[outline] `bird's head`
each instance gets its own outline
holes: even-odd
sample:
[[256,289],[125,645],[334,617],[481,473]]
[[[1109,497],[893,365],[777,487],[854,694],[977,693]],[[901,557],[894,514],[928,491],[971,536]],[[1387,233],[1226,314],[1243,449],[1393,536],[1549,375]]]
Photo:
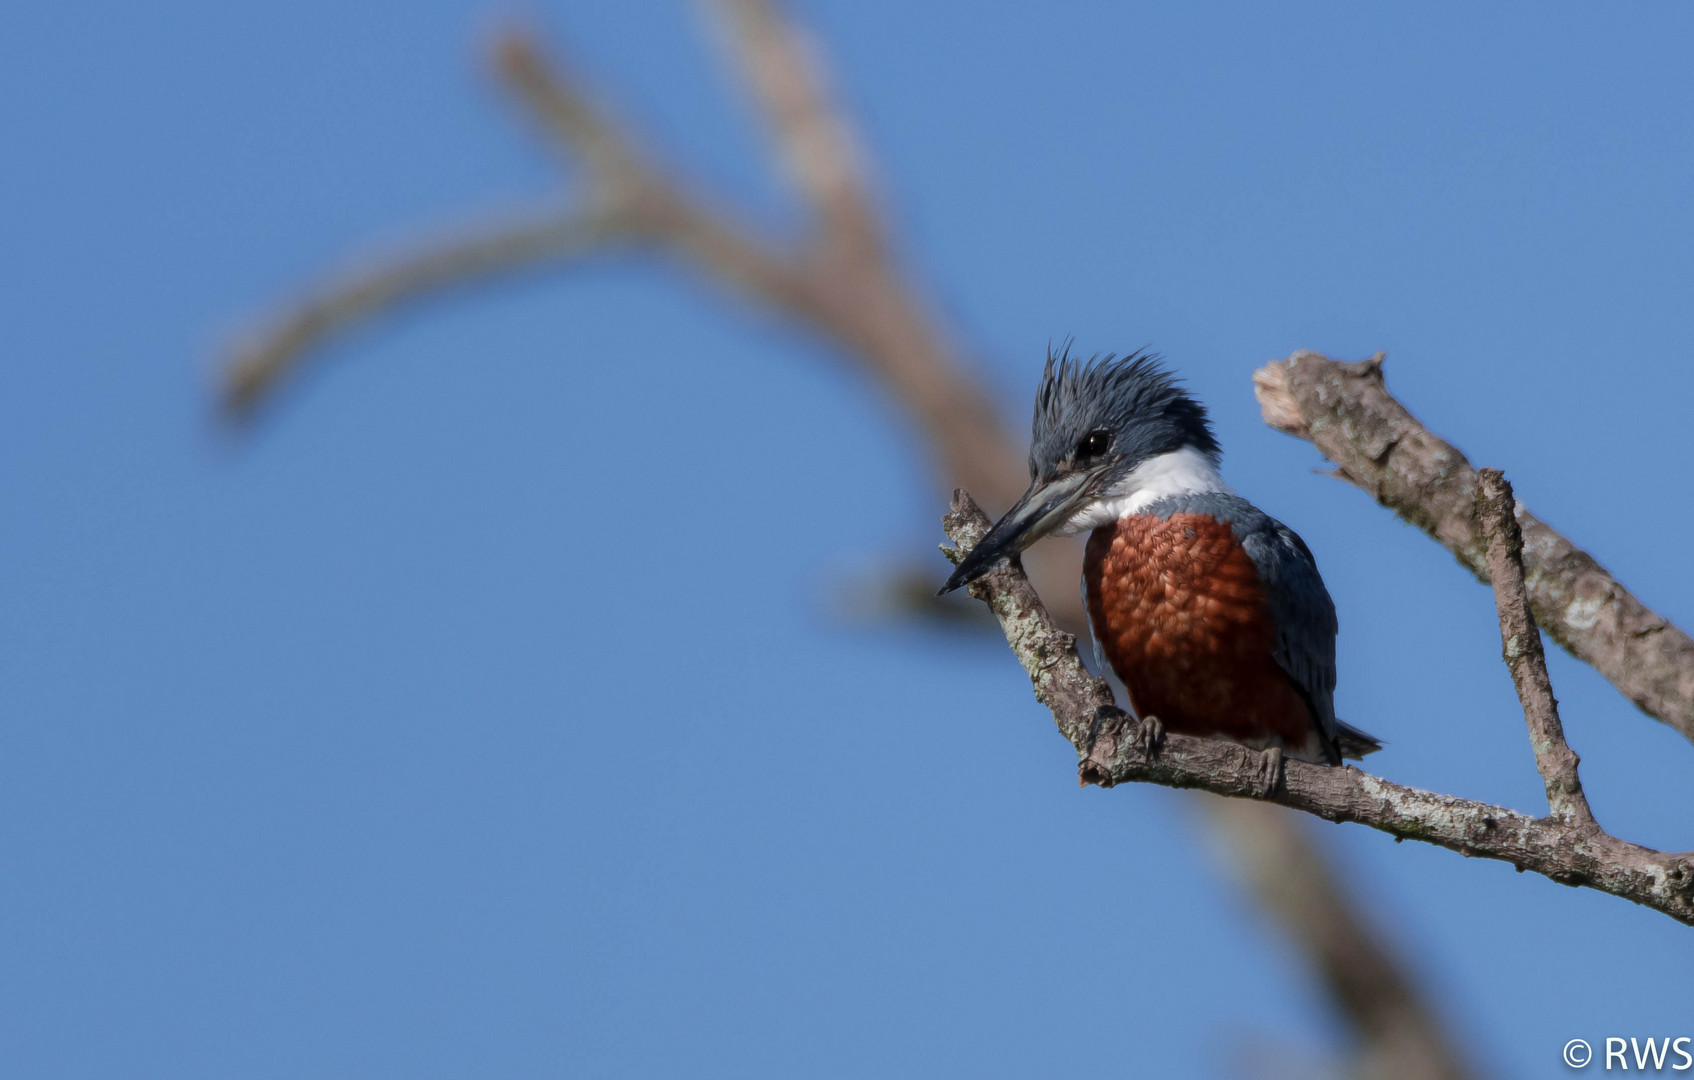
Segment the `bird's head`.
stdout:
[[1031,486],[956,568],[941,592],[957,589],[989,571],[1001,558],[1014,556],[1048,533],[1067,535],[1113,521],[1165,495],[1189,491],[1227,491],[1217,473],[1220,450],[1203,405],[1186,391],[1152,354],[1097,358],[1084,362],[1049,354],[1036,397],[1030,457]]

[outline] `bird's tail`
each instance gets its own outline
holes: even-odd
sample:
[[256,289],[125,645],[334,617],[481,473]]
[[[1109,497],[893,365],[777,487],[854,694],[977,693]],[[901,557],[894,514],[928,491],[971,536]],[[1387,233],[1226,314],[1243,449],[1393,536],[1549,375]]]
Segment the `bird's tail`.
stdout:
[[1344,759],[1359,760],[1371,753],[1381,749],[1383,744],[1379,739],[1338,719],[1336,723],[1336,745]]

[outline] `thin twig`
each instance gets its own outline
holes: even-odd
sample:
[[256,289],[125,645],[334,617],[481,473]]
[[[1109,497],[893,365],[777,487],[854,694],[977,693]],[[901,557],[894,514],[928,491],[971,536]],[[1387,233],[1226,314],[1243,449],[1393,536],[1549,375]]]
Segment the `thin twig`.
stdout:
[[[1269,363],[1254,374],[1255,387],[1267,424],[1310,441],[1337,466],[1336,472],[1442,544],[1485,583],[1489,580],[1486,545],[1476,514],[1477,474],[1461,451],[1430,432],[1385,390],[1381,356],[1359,363],[1340,363],[1311,352],[1297,352],[1286,360]],[[1535,621],[1561,647],[1599,672],[1642,710],[1694,740],[1694,639],[1644,605],[1584,551],[1519,505],[1515,516],[1522,530],[1527,593]]]
[[[1399,838],[1426,841],[1470,856],[1501,860],[1567,885],[1584,886],[1624,898],[1694,926],[1694,852],[1668,853],[1625,842],[1585,823],[1558,816],[1536,818],[1498,806],[1403,786],[1351,767],[1332,767],[1285,759],[1280,784],[1266,794],[1262,754],[1232,742],[1168,733],[1157,755],[1146,754],[1136,731],[1110,728],[1090,734],[1102,690],[1077,658],[1073,637],[1058,630],[1019,566],[1005,565],[973,584],[971,592],[994,610],[1012,648],[1035,684],[1037,698],[1049,707],[1061,734],[1077,749],[1082,782],[1107,787],[1128,782],[1147,782],[1240,798],[1262,798],[1336,822],[1358,822]],[[991,522],[961,490],[944,520],[944,529],[957,548],[948,555],[956,563],[986,532]]]
[[527,34],[510,30],[496,38],[491,54],[493,67],[516,97],[523,101],[550,132],[553,144],[565,153],[567,160],[579,157],[589,173],[589,183],[607,193],[616,193],[646,182],[655,174],[642,160],[620,128],[561,65],[550,60]]
[[297,359],[322,343],[360,323],[445,291],[548,262],[569,260],[604,248],[628,229],[614,213],[561,210],[495,226],[481,225],[472,230],[460,230],[451,238],[339,277],[306,297],[235,350],[225,374],[224,407],[232,418],[246,419],[295,366]]
[[1503,657],[1509,668],[1523,709],[1538,770],[1543,778],[1550,810],[1567,821],[1594,826],[1595,820],[1582,789],[1578,773],[1579,758],[1566,742],[1546,665],[1540,634],[1529,609],[1524,580],[1522,536],[1514,514],[1516,502],[1510,485],[1500,470],[1484,468],[1478,471],[1477,516],[1486,539],[1486,557],[1500,621]]

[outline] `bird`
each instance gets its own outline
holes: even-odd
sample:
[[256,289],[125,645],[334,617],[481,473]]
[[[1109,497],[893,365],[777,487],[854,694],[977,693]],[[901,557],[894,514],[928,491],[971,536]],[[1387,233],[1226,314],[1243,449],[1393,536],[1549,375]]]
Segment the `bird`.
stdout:
[[1088,533],[1082,585],[1098,663],[1108,664],[1121,681],[1150,750],[1166,731],[1233,741],[1263,753],[1267,779],[1274,786],[1283,756],[1333,767],[1381,748],[1381,741],[1335,717],[1337,614],[1310,549],[1297,533],[1232,490],[1220,475],[1221,449],[1205,407],[1152,352],[1076,360],[1066,347],[1056,358],[1050,348],[1035,399],[1027,491],[956,566],[941,594],[968,584],[1045,536]]

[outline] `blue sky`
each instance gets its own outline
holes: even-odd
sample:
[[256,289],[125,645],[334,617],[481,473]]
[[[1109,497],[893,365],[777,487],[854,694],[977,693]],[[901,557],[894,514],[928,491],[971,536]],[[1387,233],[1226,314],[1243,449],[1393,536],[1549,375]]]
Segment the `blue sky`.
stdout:
[[[1294,956],[1231,889],[1181,793],[1076,790],[1069,757],[1002,644],[918,628],[844,623],[828,599],[841,578],[920,556],[936,541],[943,485],[883,395],[815,342],[670,271],[623,259],[540,274],[420,310],[342,341],[248,440],[222,439],[210,419],[210,373],[228,336],[330,265],[437,225],[550,195],[553,165],[476,64],[495,9],[464,3],[33,4],[0,13],[0,312],[9,345],[0,372],[0,686],[0,1061],[26,1077],[1056,1075],[1119,1060],[1125,1075],[1235,1077],[1244,1047],[1320,1055],[1337,1035]],[[1371,764],[1392,779],[1537,810],[1541,795],[1484,589],[1427,540],[1317,469],[1316,451],[1259,423],[1249,372],[1299,347],[1355,358],[1386,349],[1391,389],[1673,621],[1694,625],[1687,550],[1694,146],[1693,12],[1676,5],[914,5],[802,4],[863,127],[909,259],[1020,429],[1045,343],[1072,333],[1083,351],[1159,348],[1214,408],[1231,483],[1304,534],[1342,614],[1340,714],[1391,742]],[[1350,827],[1322,827],[1354,884],[1487,1072],[1552,1076],[1566,1038],[1690,1033],[1689,929],[1620,901]],[[558,5],[530,12],[674,162],[775,227],[796,217],[754,123],[687,5]],[[1659,846],[1693,848],[1689,746],[1560,654],[1552,673],[1597,813],[1613,832]]]

